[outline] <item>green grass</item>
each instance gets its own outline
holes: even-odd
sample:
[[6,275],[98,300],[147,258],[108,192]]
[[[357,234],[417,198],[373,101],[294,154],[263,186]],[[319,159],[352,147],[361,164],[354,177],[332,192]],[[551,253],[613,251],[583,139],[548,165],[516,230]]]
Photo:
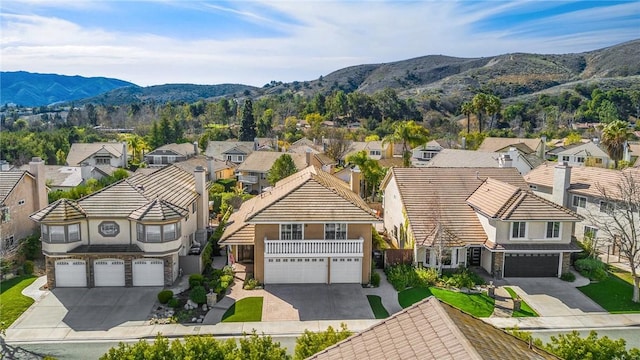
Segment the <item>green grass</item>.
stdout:
[[380,296],[372,295],[367,295],[367,298],[374,314],[376,319],[383,319],[388,317],[389,315],[388,311],[385,309],[382,303],[381,298]]
[[261,321],[262,315],[263,297],[247,297],[239,300],[228,309],[222,317],[222,322],[257,322]]
[[493,312],[495,305],[495,300],[484,294],[468,294],[446,290],[434,287],[428,288],[412,288],[404,290],[398,293],[398,298],[400,305],[404,308],[408,307],[417,302],[427,297],[432,295],[444,302],[465,312],[477,317],[489,317]]
[[33,299],[21,294],[22,290],[34,282],[38,278],[34,276],[20,276],[1,282],[0,285],[0,311],[2,324],[0,324],[0,329],[6,329],[25,311],[34,303]]
[[[633,285],[623,279],[616,273],[609,276],[606,280],[594,283],[578,288],[578,289],[610,313],[636,313],[640,312],[640,303],[635,303],[631,301],[633,292]],[[631,280],[629,275],[629,280]]]
[[609,265],[607,269],[611,274],[625,281],[631,285],[633,286],[634,282],[633,281],[632,274],[629,272],[625,270]]
[[[538,317],[539,315],[523,300],[521,300],[521,307],[519,311],[514,311],[512,315],[512,317]],[[514,299],[518,297],[515,291],[509,287],[505,287],[505,289],[510,295],[512,299]]]

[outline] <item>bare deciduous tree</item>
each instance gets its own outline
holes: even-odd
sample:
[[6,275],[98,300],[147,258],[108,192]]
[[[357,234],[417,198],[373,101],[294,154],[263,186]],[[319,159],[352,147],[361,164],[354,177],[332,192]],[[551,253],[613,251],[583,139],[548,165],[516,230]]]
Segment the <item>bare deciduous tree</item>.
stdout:
[[626,258],[629,263],[634,281],[633,302],[640,302],[640,280],[637,268],[640,262],[640,170],[629,169],[620,173],[619,178],[614,181],[612,186],[606,187],[600,184],[596,185],[601,200],[600,212],[591,211],[587,218],[596,226],[603,236],[599,236],[618,248],[622,257]]
[[334,129],[328,133],[328,137],[326,141],[326,145],[325,154],[330,157],[336,161],[339,161],[346,153],[351,145],[351,141],[347,137],[346,131],[343,129]]

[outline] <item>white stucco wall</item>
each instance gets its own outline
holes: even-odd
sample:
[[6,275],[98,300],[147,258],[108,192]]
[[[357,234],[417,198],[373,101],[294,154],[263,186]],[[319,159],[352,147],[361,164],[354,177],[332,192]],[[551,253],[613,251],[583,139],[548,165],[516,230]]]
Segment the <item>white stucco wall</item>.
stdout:
[[[393,233],[394,225],[400,228],[404,222],[403,207],[398,187],[395,178],[391,178],[384,190],[384,198],[383,202],[384,210],[384,226],[387,233],[390,237],[393,237]],[[394,240],[398,243],[398,239]]]

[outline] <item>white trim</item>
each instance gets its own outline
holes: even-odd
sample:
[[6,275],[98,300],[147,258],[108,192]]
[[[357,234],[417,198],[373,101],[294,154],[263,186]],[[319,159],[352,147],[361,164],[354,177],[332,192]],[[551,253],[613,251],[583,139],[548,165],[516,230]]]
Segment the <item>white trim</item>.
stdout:
[[[365,224],[382,223],[384,220],[375,220],[375,219],[363,221],[346,221],[342,219],[328,219],[321,221],[262,221],[249,221],[245,223],[250,224],[308,224],[318,224],[333,223],[356,224]],[[375,216],[372,212],[370,216]]]
[[[562,236],[562,232],[563,228],[562,223],[561,221],[547,221],[545,224],[545,240],[560,240]],[[552,224],[558,223],[559,225],[558,232],[558,236],[556,237],[547,237],[548,233],[548,228],[550,223],[554,223]]]
[[[509,240],[519,241],[520,240],[529,240],[528,237],[528,233],[529,227],[527,222],[525,221],[514,221],[510,223],[509,236]],[[513,237],[513,232],[515,223],[519,223],[517,224],[524,223],[525,225],[524,234],[519,234],[522,236],[518,237]]]

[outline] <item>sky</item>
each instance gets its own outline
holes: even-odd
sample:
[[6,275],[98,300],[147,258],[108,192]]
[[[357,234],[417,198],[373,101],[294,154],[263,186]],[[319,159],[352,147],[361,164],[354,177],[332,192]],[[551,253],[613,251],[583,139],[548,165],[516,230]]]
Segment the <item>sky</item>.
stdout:
[[586,1],[526,0],[508,1],[490,0],[378,1],[237,0],[233,1],[157,0],[1,0],[0,5],[0,67],[2,71],[23,71],[92,77],[99,76],[115,78],[146,86],[172,83],[211,84],[235,83],[261,86],[273,80],[285,82],[313,80],[347,66],[398,61],[421,56],[439,54],[466,58],[498,55],[515,52],[556,54],[589,51],[640,38],[640,1]]

